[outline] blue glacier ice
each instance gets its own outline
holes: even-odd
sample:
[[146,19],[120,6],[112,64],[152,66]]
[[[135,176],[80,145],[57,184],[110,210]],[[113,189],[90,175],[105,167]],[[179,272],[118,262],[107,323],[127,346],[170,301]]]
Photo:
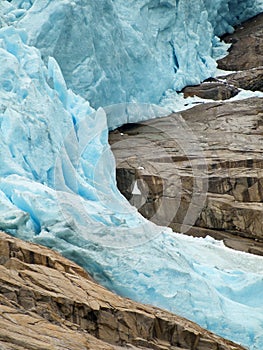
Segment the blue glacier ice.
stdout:
[[114,103],[133,102],[158,103],[167,89],[181,90],[184,86],[196,84],[214,74],[216,67],[215,58],[225,53],[226,48],[216,36],[233,30],[233,25],[252,16],[263,8],[257,0],[160,0],[114,0],[86,1],[80,0],[46,1],[28,1],[12,0],[14,8],[6,17],[18,27],[26,30],[29,37],[29,43],[40,49],[46,63],[49,55],[55,58],[59,64],[68,87],[88,100],[96,108]]
[[[108,129],[129,121],[136,121],[167,113],[164,109],[147,103],[158,103],[168,89],[180,89],[186,84],[197,82],[213,74],[216,67],[214,58],[223,53],[225,49],[215,36],[234,29],[231,25],[262,11],[262,1],[212,1],[181,1],[141,0],[124,2],[120,0],[82,1],[15,0],[0,2],[0,150],[0,228],[18,237],[48,246],[79,263],[102,284],[124,296],[162,307],[186,317],[215,332],[255,350],[263,350],[263,258],[231,250],[210,238],[202,239],[179,235],[166,228],[157,226],[141,217],[116,189],[115,162],[108,144]],[[145,105],[128,104],[124,102],[145,102]],[[123,104],[108,107],[107,105],[119,102]]]

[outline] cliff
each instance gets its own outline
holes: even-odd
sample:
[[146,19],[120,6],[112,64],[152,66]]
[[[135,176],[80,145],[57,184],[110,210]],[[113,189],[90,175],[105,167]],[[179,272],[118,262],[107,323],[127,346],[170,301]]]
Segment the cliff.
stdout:
[[[262,134],[263,119],[262,98],[258,97],[233,101],[226,101],[231,97],[235,96],[241,89],[262,90],[263,44],[263,13],[235,28],[235,33],[222,37],[225,41],[232,44],[226,57],[218,61],[219,68],[237,71],[215,79],[211,79],[197,86],[186,87],[183,91],[185,96],[199,96],[206,99],[221,100],[216,102],[202,103],[186,111],[140,124],[129,124],[111,133],[110,140],[117,164],[117,179],[120,190],[128,199],[133,202],[144,216],[158,224],[170,225],[175,231],[203,237],[207,235],[222,240],[230,247],[252,253],[263,255],[263,228],[262,221],[263,211]],[[139,188],[139,192],[133,194],[135,182]]]

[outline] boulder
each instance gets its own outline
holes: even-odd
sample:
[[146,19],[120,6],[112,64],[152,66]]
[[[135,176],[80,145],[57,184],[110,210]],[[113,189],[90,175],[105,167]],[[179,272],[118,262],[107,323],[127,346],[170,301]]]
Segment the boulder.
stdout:
[[219,100],[225,100],[235,96],[239,93],[239,91],[234,85],[234,84],[218,81],[214,79],[214,80],[210,81],[206,81],[196,86],[189,86],[185,87],[182,91],[184,95],[185,98],[195,96],[197,96],[204,99]]

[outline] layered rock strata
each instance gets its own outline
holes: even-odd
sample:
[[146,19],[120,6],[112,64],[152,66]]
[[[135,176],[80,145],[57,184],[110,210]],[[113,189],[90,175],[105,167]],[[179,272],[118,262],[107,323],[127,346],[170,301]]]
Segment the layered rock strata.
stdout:
[[46,248],[34,244],[23,242],[0,231],[0,350],[82,350],[86,349],[97,350],[145,349],[164,350],[190,349],[201,350],[240,350],[244,348],[219,337],[203,329],[190,321],[157,308],[140,304],[117,296],[94,282],[84,270],[74,263],[62,257],[57,253]]
[[[246,240],[242,250],[263,254],[263,174],[263,102],[261,98],[252,98],[244,100],[224,103],[220,102],[199,105],[180,114],[173,114],[167,117],[156,119],[140,124],[133,124],[127,125],[111,133],[110,140],[117,162],[117,180],[120,190],[138,209],[144,216],[158,224],[169,225],[177,231],[187,232],[195,230],[196,235],[209,235],[225,240],[227,234],[230,246],[240,244],[234,240],[239,236],[252,239],[249,244]],[[134,191],[135,182],[140,191]]]
[[[113,132],[109,137],[117,162],[117,182],[121,191],[138,209],[144,216],[158,224],[169,225],[176,231],[203,237],[209,235],[222,240],[230,247],[252,253],[263,255],[263,118],[263,101],[259,98],[233,102],[222,102],[237,94],[240,89],[263,91],[263,13],[237,27],[235,33],[223,36],[223,40],[232,44],[229,50],[229,54],[218,62],[219,68],[235,72],[221,77],[210,79],[200,85],[186,87],[183,91],[185,97],[194,96],[221,101],[216,103],[202,104],[180,114],[175,114],[162,119],[156,119],[140,125],[129,125]],[[134,190],[135,182],[140,191]]]

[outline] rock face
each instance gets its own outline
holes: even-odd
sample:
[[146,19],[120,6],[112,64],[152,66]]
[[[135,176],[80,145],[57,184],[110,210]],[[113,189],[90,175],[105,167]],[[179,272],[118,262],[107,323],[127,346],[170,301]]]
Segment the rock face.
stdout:
[[[225,103],[222,102],[203,104],[178,114],[173,114],[165,118],[155,119],[142,124],[132,124],[115,131],[109,136],[113,151],[117,160],[117,182],[122,193],[131,201],[135,201],[139,210],[143,215],[158,224],[169,225],[177,231],[186,232],[192,225],[191,234],[194,229],[197,235],[213,235],[217,238],[225,238],[226,232],[230,246],[240,244],[234,242],[236,237],[244,237],[254,239],[248,244],[247,240],[243,250],[263,254],[263,244],[254,240],[263,241],[263,101],[259,97],[245,100]],[[135,181],[140,192],[134,191]]]
[[190,321],[153,307],[141,305],[130,300],[121,298],[95,283],[82,268],[62,257],[57,253],[46,248],[24,242],[0,231],[0,350],[80,350],[89,349],[93,350],[134,349],[176,350],[180,349],[213,350],[239,350],[244,349],[203,329]]
[[237,72],[215,79],[210,79],[196,86],[189,86],[183,89],[184,97],[193,96],[198,96],[205,99],[222,100],[228,99],[236,95],[241,87],[241,89],[256,91],[263,91],[263,13],[262,13],[239,26],[233,34],[229,34],[222,37],[223,40],[231,45],[228,55],[222,59],[218,61],[218,68]]
[[[234,102],[220,102],[200,105],[176,115],[150,121],[141,125],[131,125],[122,128],[110,135],[110,141],[117,160],[117,182],[121,191],[138,209],[144,216],[158,224],[168,225],[178,232],[201,236],[211,235],[215,238],[224,240],[225,244],[231,247],[253,253],[263,255],[263,104],[263,100],[258,98]],[[238,71],[228,75],[209,80],[197,86],[186,87],[183,91],[185,97],[196,95],[205,98],[217,100],[227,99],[235,95],[239,88],[253,90],[263,90],[263,13],[237,28],[234,34],[223,36],[225,41],[232,44],[228,56],[219,61],[219,68]],[[134,191],[135,181],[140,191]]]
[[236,71],[238,72],[222,77],[227,84],[231,84],[238,88],[240,88],[255,91],[263,91],[263,13],[262,13],[239,26],[233,34],[225,35],[222,39],[226,42],[232,44],[229,50],[229,54],[218,62],[218,67],[227,70]]
[[242,70],[242,71],[257,67],[263,67],[263,13],[262,13],[239,26],[234,33],[223,36],[223,40],[228,43],[232,44],[229,50],[229,54],[225,57],[218,61],[218,67],[222,69],[236,71]]

